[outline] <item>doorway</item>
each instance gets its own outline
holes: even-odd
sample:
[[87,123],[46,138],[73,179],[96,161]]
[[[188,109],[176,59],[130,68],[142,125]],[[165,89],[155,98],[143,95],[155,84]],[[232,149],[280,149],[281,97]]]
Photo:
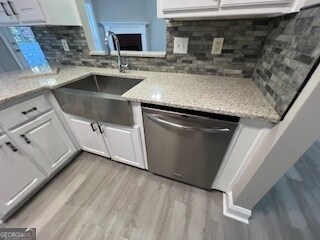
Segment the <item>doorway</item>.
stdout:
[[13,48],[11,48],[10,44],[2,29],[0,29],[0,54],[1,52],[0,59],[0,73],[7,72],[15,71],[17,70],[24,69],[27,65],[24,59],[20,60],[16,53],[15,53]]
[[[274,234],[280,234],[279,237],[285,235],[282,229],[287,229],[287,233],[288,239],[294,238],[299,239],[318,239],[320,222],[320,211],[319,207],[320,203],[320,185],[319,181],[320,175],[320,137],[309,148],[289,170],[280,179],[255,207],[255,214],[251,220],[251,224],[258,220],[263,215],[267,222],[270,222],[278,226],[279,232]],[[270,226],[266,225],[266,231],[268,231]]]

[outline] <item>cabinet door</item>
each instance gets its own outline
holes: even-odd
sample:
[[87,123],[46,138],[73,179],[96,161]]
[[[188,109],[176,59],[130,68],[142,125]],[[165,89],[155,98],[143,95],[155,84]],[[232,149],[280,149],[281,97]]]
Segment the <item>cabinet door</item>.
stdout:
[[108,149],[100,132],[97,124],[95,121],[86,119],[84,118],[69,116],[67,116],[68,121],[70,126],[82,149],[82,150],[110,158],[110,155]]
[[104,137],[107,143],[112,159],[121,162],[141,168],[145,168],[143,160],[142,148],[140,136],[139,127],[137,126],[130,128],[122,126],[107,124],[102,124],[104,131]]
[[50,174],[62,164],[69,159],[75,153],[76,149],[55,113],[52,111],[45,114],[31,122],[28,123],[12,131],[20,145],[26,152],[30,153],[44,170],[49,174]]
[[7,1],[13,13],[18,17],[19,21],[24,23],[41,22],[45,22],[46,20],[44,14],[38,1],[39,0],[10,0],[12,1]]
[[41,3],[43,7],[46,11],[47,21],[50,25],[54,25],[75,26],[80,26],[82,25],[77,6],[77,2],[84,2],[81,4],[85,4],[85,1],[65,0],[40,0]]
[[35,166],[29,158],[24,155],[21,151],[5,134],[0,137],[0,212],[5,213],[9,211],[21,201],[45,179],[45,175]]
[[219,4],[219,0],[158,0],[158,7],[163,14],[182,13],[200,11],[209,11],[213,10],[218,9]]
[[0,24],[5,24],[16,23],[18,22],[18,18],[13,14],[7,1],[0,1]]
[[266,5],[270,7],[270,4],[279,5],[290,4],[294,1],[292,0],[222,0],[220,6],[223,7],[243,7],[245,6],[250,7],[254,7]]

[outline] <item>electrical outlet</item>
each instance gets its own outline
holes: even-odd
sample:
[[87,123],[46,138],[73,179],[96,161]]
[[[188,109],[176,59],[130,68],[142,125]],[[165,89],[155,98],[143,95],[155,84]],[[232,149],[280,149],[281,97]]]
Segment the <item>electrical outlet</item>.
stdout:
[[174,40],[174,51],[172,52],[179,54],[187,54],[188,50],[188,46],[189,38],[185,38],[175,37]]
[[224,38],[214,38],[212,48],[211,54],[218,55],[222,53],[223,44],[224,42]]
[[68,44],[66,39],[61,39],[61,42],[64,49],[64,51],[70,51]]

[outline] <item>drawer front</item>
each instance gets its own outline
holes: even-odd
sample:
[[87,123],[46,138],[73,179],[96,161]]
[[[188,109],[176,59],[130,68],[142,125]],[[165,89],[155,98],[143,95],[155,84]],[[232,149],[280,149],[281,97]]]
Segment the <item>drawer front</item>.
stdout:
[[219,2],[218,0],[200,0],[196,1],[192,0],[162,0],[162,11],[165,13],[176,12],[197,11],[204,11],[213,10],[218,8]]
[[251,7],[251,6],[255,7],[259,6],[264,7],[262,6],[274,4],[277,5],[292,4],[292,2],[293,0],[258,0],[222,0],[220,5],[222,8],[226,7],[244,7],[246,6]]
[[2,124],[3,124],[5,128],[9,129],[20,124],[31,120],[35,117],[38,116],[52,108],[50,104],[45,97],[45,96],[42,95],[27,101],[6,109],[0,112],[0,120]]

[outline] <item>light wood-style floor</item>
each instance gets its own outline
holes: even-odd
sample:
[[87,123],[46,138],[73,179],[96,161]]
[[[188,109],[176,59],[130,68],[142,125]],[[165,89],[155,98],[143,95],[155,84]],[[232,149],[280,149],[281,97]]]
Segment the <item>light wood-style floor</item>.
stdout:
[[[173,240],[198,239],[239,240],[256,239],[260,240],[271,239],[317,239],[319,233],[320,207],[319,198],[320,190],[319,176],[314,175],[309,165],[313,166],[314,152],[308,164],[302,163],[297,165],[298,170],[292,170],[279,182],[255,209],[249,225],[224,217],[222,213],[222,193],[216,191],[210,192],[157,176],[145,171],[128,166],[97,156],[82,152],[79,156],[32,198],[5,223],[0,227],[37,227],[37,239],[45,240],[54,239],[63,240],[68,239],[114,239],[118,240],[127,239],[150,240],[157,239]],[[304,161],[311,156],[307,155],[302,158]],[[319,147],[316,152],[319,160]],[[300,173],[308,173],[306,177]],[[305,195],[301,197],[299,191]],[[319,171],[319,162],[316,167]]]
[[303,154],[297,162],[278,182],[265,196],[259,203],[253,211],[252,227],[256,226],[261,229],[260,234],[266,234],[272,231],[274,236],[273,239],[283,239],[320,240],[320,138]]

